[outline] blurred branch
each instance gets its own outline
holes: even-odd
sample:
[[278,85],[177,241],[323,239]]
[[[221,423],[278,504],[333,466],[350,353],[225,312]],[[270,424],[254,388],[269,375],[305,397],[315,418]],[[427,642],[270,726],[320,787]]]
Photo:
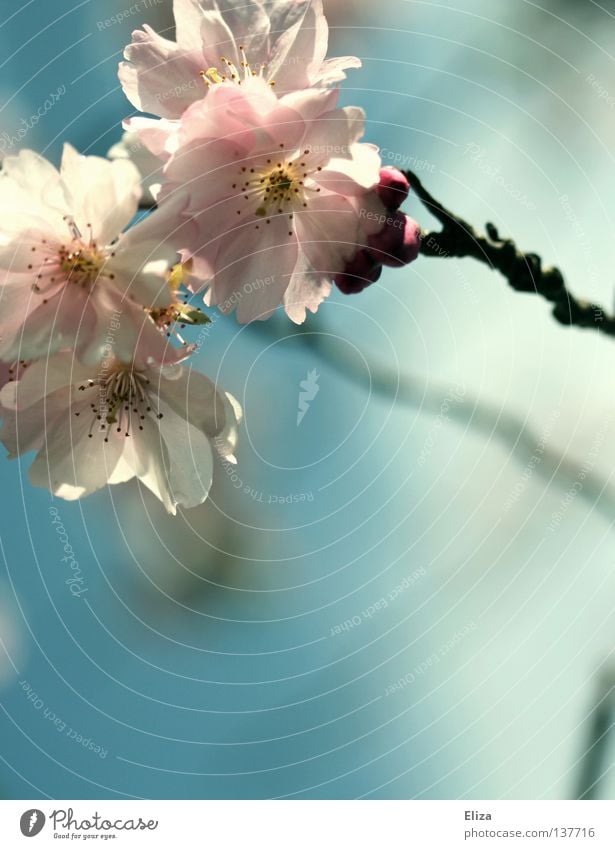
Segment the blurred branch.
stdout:
[[606,760],[613,729],[615,725],[615,670],[610,665],[600,676],[595,701],[587,722],[588,728],[587,746],[582,756],[578,790],[576,799],[594,800],[602,798],[600,791],[605,778],[613,765]]
[[[397,373],[386,366],[371,363],[366,370],[364,361],[349,354],[347,344],[336,344],[336,337],[314,320],[310,324],[297,327],[294,332],[308,351],[319,358],[323,365],[337,371],[341,376],[366,390],[370,394],[436,417],[441,414],[443,401],[451,394],[451,385],[428,384],[418,376]],[[524,416],[519,416],[466,392],[461,400],[449,406],[447,416],[450,421],[482,435],[487,439],[499,441],[521,466],[525,466],[543,440],[542,434],[529,428]],[[555,447],[544,446],[541,462],[535,468],[536,476],[565,490],[575,486],[582,462]],[[604,477],[593,471],[588,473],[578,497],[597,509],[610,523],[615,512],[615,491],[608,477]],[[288,337],[287,324],[270,321],[251,325],[253,332],[270,340]]]
[[495,226],[489,222],[486,226],[486,234],[481,234],[464,220],[448,210],[426,190],[417,176],[409,170],[406,175],[417,197],[442,225],[441,232],[427,232],[423,234],[421,254],[428,257],[451,258],[473,258],[500,272],[515,291],[537,294],[553,304],[553,314],[556,320],[563,325],[594,329],[610,336],[615,336],[615,317],[606,313],[602,306],[576,298],[568,288],[562,273],[557,267],[543,267],[541,257],[533,253],[523,253],[512,240],[501,238]]

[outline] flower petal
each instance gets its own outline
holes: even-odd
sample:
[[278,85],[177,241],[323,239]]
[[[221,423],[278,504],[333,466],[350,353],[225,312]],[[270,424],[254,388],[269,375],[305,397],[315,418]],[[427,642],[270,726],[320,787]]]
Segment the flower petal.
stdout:
[[208,496],[213,478],[213,464],[211,447],[207,438],[203,433],[175,414],[170,407],[160,404],[163,417],[157,425],[150,420],[144,421],[144,429],[134,441],[139,462],[138,477],[147,488],[162,502],[169,513],[176,515],[178,505],[190,508],[203,503]]
[[225,393],[223,399],[225,414],[225,427],[214,440],[214,446],[219,455],[222,459],[235,465],[237,461],[235,454],[237,447],[239,436],[239,425],[243,418],[243,411],[238,401],[230,393]]
[[236,308],[237,319],[242,323],[268,319],[280,304],[295,268],[299,254],[299,249],[295,235],[289,236],[289,223],[287,215],[278,215],[269,219],[270,223],[263,219],[258,230],[250,223],[242,231],[230,234],[222,241],[217,259],[216,272],[213,282],[212,302],[227,314]]
[[110,161],[102,158],[90,156],[81,156],[70,144],[65,144],[61,168],[62,178],[70,194],[72,212],[85,237],[91,224],[93,237],[100,245],[108,245],[126,228],[136,214],[141,193],[140,175],[136,167],[127,160]]
[[4,424],[0,430],[0,439],[9,452],[8,458],[13,459],[23,454],[40,449],[44,441],[45,429],[53,427],[58,418],[65,413],[69,402],[69,390],[65,387],[46,397],[24,410],[9,410],[0,408]]
[[61,417],[47,433],[45,444],[35,459],[30,469],[30,480],[34,485],[50,489],[54,494],[67,500],[75,500],[101,489],[106,486],[120,458],[123,448],[123,439],[112,437],[106,443],[100,431],[95,430],[91,438],[92,421],[85,407],[79,417],[74,415],[75,410],[71,408],[70,412]]
[[296,272],[293,276],[290,284],[284,295],[284,307],[287,315],[294,323],[300,325],[305,322],[308,310],[313,313],[317,312],[319,307],[329,296],[332,290],[331,275],[307,270]]
[[296,216],[297,233],[302,250],[312,269],[330,276],[342,271],[346,263],[356,251],[360,228],[360,219],[357,211],[348,199],[338,195],[321,195],[312,201],[309,208]]
[[91,368],[84,367],[74,356],[71,352],[62,352],[52,357],[34,362],[25,370],[19,380],[5,385],[0,392],[0,405],[8,409],[23,410],[33,406],[46,396],[52,394],[59,389],[67,387],[73,383],[78,383],[91,375]]
[[205,87],[200,75],[204,62],[201,50],[187,50],[175,43],[159,35],[146,24],[142,30],[136,30],[132,35],[133,42],[124,50],[125,62],[120,63],[118,75],[126,96],[137,109],[166,118],[178,118],[189,105],[204,94]]
[[322,10],[322,0],[312,0],[307,3],[295,3],[295,8],[287,10],[296,18],[293,24],[288,26],[287,17],[282,24],[282,18],[276,16],[274,27],[278,28],[283,26],[283,30],[273,49],[273,53],[268,69],[268,78],[276,81],[276,88],[282,91],[305,88],[310,85],[310,69],[320,67],[326,55],[328,44],[328,26]]
[[211,437],[217,436],[225,427],[225,411],[223,397],[213,382],[206,376],[189,367],[179,366],[162,371],[157,382],[152,381],[152,388],[157,394],[162,402],[173,409],[176,414]]

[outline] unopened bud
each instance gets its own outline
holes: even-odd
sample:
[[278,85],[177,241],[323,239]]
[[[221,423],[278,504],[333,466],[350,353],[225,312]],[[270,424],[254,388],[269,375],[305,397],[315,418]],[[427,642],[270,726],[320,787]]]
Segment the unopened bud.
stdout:
[[408,196],[410,188],[410,183],[403,173],[393,166],[381,168],[380,175],[380,183],[377,190],[379,197],[387,209],[392,210],[398,210],[406,200]]
[[380,278],[382,271],[382,265],[373,258],[368,251],[361,249],[355,256],[346,266],[344,272],[335,276],[334,281],[340,291],[345,294],[356,294],[362,291],[370,285],[376,282]]
[[419,225],[412,219],[403,213],[397,212],[385,225],[380,233],[369,238],[369,253],[376,262],[386,266],[398,268],[408,264],[418,257],[420,250],[421,233]]

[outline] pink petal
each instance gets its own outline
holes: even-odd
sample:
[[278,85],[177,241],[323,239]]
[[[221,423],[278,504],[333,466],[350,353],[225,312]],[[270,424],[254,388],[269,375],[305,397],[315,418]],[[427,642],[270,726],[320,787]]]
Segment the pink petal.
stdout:
[[[269,80],[275,80],[277,89],[284,92],[308,87],[310,83],[309,71],[311,67],[319,68],[326,55],[328,43],[328,26],[324,17],[321,0],[313,0],[309,3],[295,4],[297,8],[302,7],[297,19],[289,28],[286,20],[284,31],[276,41],[267,72]],[[278,19],[277,27],[282,23]]]
[[269,225],[264,218],[257,226],[251,223],[234,233],[230,233],[222,242],[216,264],[216,272],[213,283],[212,302],[227,314],[236,308],[237,319],[242,323],[268,319],[281,302],[296,266],[299,252],[296,236],[289,236],[289,221],[286,215],[271,217]]
[[132,34],[133,42],[125,49],[124,56],[127,61],[120,63],[118,75],[126,96],[137,109],[165,118],[179,118],[190,104],[204,95],[206,88],[200,75],[204,62],[201,50],[189,51],[160,36],[146,24],[143,30],[137,30]]
[[70,289],[64,288],[57,294],[45,301],[39,301],[38,307],[29,314],[23,325],[23,331],[19,338],[19,357],[26,359],[34,359],[38,357],[45,357],[65,347],[73,347],[78,336],[83,340],[89,340],[93,337],[96,325],[96,315],[94,307],[84,290],[72,285]]
[[35,405],[45,397],[73,383],[78,383],[91,375],[91,368],[85,367],[78,361],[71,352],[62,352],[52,357],[32,363],[23,373],[19,381],[8,384],[0,391],[0,404],[4,407],[9,409],[24,410]]
[[0,440],[9,452],[9,459],[13,459],[23,454],[40,449],[44,442],[46,429],[53,427],[58,418],[66,413],[69,403],[69,393],[68,388],[63,388],[40,400],[29,408],[20,411],[0,409],[3,421],[3,425],[0,431]]
[[[233,34],[236,46],[244,46],[247,57],[252,66],[258,68],[261,62],[266,61],[270,31],[270,23],[269,18],[262,4],[253,0],[242,0],[238,3],[234,0],[220,0],[216,3],[211,0],[192,0],[205,8],[211,6],[217,8],[222,16],[227,27]],[[203,32],[203,42],[207,45],[212,42]]]
[[348,196],[359,196],[378,185],[381,161],[377,149],[370,144],[356,144],[352,146],[351,153],[352,158],[333,158],[318,176],[318,183],[329,191]]
[[345,70],[352,69],[360,69],[363,63],[359,58],[351,56],[335,58],[325,60],[320,68],[311,74],[311,85],[330,86],[342,81],[346,78]]
[[360,227],[360,220],[356,210],[346,198],[336,195],[321,195],[311,201],[308,209],[296,214],[297,233],[301,247],[312,268],[318,272],[332,276],[336,273],[342,271],[346,263],[356,253]]

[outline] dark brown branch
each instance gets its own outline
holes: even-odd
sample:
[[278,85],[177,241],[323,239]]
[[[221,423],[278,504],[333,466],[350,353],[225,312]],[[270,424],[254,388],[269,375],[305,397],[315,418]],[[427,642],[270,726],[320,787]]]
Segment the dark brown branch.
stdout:
[[564,325],[593,329],[615,337],[615,318],[607,313],[601,306],[579,299],[569,291],[561,271],[555,267],[543,267],[541,258],[537,254],[521,252],[511,239],[502,239],[493,224],[486,224],[486,234],[480,234],[469,224],[448,210],[427,191],[413,172],[405,171],[406,175],[414,191],[423,204],[443,226],[441,232],[424,232],[420,254],[430,257],[451,258],[471,257],[499,271],[515,291],[538,294],[553,304],[553,315],[558,322]]

